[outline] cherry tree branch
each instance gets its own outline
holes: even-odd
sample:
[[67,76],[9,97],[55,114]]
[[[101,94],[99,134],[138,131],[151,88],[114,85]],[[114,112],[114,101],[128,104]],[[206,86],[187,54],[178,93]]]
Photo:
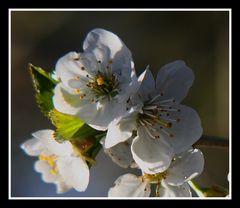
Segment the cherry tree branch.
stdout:
[[204,135],[192,146],[195,147],[201,147],[222,148],[228,148],[229,146],[229,142],[228,138],[225,138],[213,136],[208,136]]

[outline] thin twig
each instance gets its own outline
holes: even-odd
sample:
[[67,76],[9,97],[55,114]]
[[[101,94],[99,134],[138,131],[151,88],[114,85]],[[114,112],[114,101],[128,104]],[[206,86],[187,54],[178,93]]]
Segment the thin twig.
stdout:
[[220,148],[228,148],[229,146],[229,142],[228,138],[217,137],[213,136],[208,136],[204,135],[192,146],[195,147],[203,147]]

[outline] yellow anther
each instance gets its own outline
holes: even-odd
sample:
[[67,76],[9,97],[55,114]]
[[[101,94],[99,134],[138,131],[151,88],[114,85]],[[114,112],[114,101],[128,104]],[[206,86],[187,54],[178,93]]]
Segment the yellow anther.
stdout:
[[98,85],[103,85],[104,83],[104,79],[102,77],[98,77],[100,78],[96,78],[98,79],[96,80]]
[[47,161],[48,163],[51,167],[55,166],[55,161],[57,160],[57,156],[55,155],[51,155],[47,156],[45,155],[41,155],[40,154],[39,159],[43,161]]
[[40,155],[39,158],[40,160],[45,161],[49,164],[51,168],[50,173],[55,176],[57,174],[58,170],[58,169],[55,162],[57,160],[57,156],[55,155],[48,155],[50,156],[44,155]]
[[50,172],[52,175],[56,176],[57,172],[53,169],[51,169]]
[[42,155],[41,156],[40,154],[39,159],[44,161],[45,159],[46,161],[46,156]]
[[50,160],[47,160],[48,164],[52,167],[56,164],[55,163],[52,159],[48,159]]
[[83,99],[85,97],[82,95],[80,95],[80,99]]
[[55,176],[56,176],[57,172],[58,174],[58,170],[57,166],[54,166],[50,171],[51,174]]
[[54,161],[58,158],[57,157],[56,155],[40,155],[39,158],[41,160],[49,162]]
[[78,95],[80,93],[80,89],[75,89],[75,91]]

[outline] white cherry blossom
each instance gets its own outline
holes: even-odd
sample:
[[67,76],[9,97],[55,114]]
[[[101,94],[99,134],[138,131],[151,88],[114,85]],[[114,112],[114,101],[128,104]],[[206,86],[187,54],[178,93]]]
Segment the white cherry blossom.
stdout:
[[39,160],[35,164],[35,170],[42,174],[42,179],[47,183],[52,183],[56,184],[57,188],[57,193],[62,193],[67,191],[73,188],[76,190],[81,192],[86,190],[89,180],[89,169],[87,164],[85,160],[74,151],[72,144],[68,141],[61,143],[56,142],[54,138],[54,131],[50,130],[40,130],[32,134],[33,138],[28,140],[21,145],[21,147],[28,155],[33,156],[38,156]]
[[130,147],[133,139],[131,138],[128,140],[120,143],[110,148],[105,148],[105,136],[101,141],[102,146],[104,150],[104,153],[108,155],[112,160],[112,161],[118,165],[123,168],[129,168],[127,167],[136,168],[138,167],[133,158],[131,153],[131,149]]
[[163,66],[160,70],[155,81],[151,72],[148,68],[141,74],[138,80],[140,84],[138,91],[127,101],[131,108],[123,115],[113,120],[109,125],[105,143],[105,148],[110,148],[117,144],[127,141],[135,131],[137,135],[133,141],[131,147],[132,154],[135,161],[142,170],[147,173],[152,174],[166,170],[170,165],[173,155],[184,151],[190,148],[200,137],[202,133],[201,121],[196,111],[180,103],[186,95],[193,82],[194,76],[192,70],[186,65],[184,61],[179,60]]
[[126,174],[118,178],[115,182],[113,187],[109,189],[108,196],[111,197],[149,197],[151,193],[151,184],[157,184],[156,190],[156,194],[161,197],[192,197],[191,193],[190,188],[187,182],[191,180],[197,176],[203,171],[204,163],[204,159],[203,155],[201,151],[197,149],[190,149],[186,151],[175,156],[169,168],[163,172],[160,172],[156,174],[148,174],[143,172],[143,175],[139,177],[135,175],[131,174]]
[[134,91],[137,85],[137,78],[135,72],[131,53],[119,37],[108,31],[101,29],[95,29],[89,32],[83,44],[83,53],[71,52],[59,59],[56,65],[56,74],[62,81],[55,87],[55,94],[53,98],[55,108],[60,112],[73,115],[79,117],[95,129],[102,130],[106,130],[108,125],[112,120],[126,111],[126,101],[131,93]]

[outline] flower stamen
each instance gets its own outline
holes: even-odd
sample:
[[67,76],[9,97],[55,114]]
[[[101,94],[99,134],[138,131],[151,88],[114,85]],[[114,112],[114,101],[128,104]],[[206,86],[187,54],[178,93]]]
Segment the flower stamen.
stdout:
[[161,131],[167,135],[169,137],[174,137],[174,134],[170,133],[164,129],[162,128],[161,127]]
[[118,82],[115,76],[116,75],[111,75],[110,77],[101,73],[102,72],[98,72],[95,79],[93,79],[85,85],[88,87],[94,92],[94,95],[98,100],[106,98],[106,97],[110,100],[116,95],[118,94]]
[[145,126],[143,126],[145,129],[147,133],[151,138],[155,139],[159,138],[159,135],[153,135],[153,134],[149,129],[149,127]]
[[[171,128],[172,128],[173,122],[180,122],[180,118],[172,118],[171,116],[171,112],[180,112],[180,109],[177,108],[172,104],[176,101],[173,98],[160,101],[156,102],[158,103],[153,104],[156,100],[162,96],[162,94],[158,94],[149,101],[146,102],[142,109],[143,110],[139,112],[138,121],[141,126],[143,126],[147,133],[150,137],[155,139],[160,137],[159,134],[160,131],[169,137],[174,137],[174,134],[173,134],[167,130]],[[159,125],[159,126],[158,130],[154,129],[155,124]],[[158,132],[158,135],[154,136],[154,132]]]
[[98,79],[96,80],[98,85],[100,85],[100,86],[104,84],[104,81],[102,77],[98,77],[100,78],[96,78]]
[[56,175],[58,171],[57,164],[56,166],[56,161],[58,157],[55,155],[40,155],[39,158],[41,161],[46,161],[49,165],[51,168],[50,173],[55,176],[56,176]]
[[163,96],[162,92],[161,94],[159,94],[154,97],[149,101],[148,100],[148,104],[150,104],[157,100],[159,97]]
[[165,172],[154,174],[152,174],[144,173],[144,175],[140,177],[144,178],[142,180],[146,179],[147,180],[151,183],[153,183],[157,184],[161,182],[161,180],[166,178],[167,174],[166,170]]

